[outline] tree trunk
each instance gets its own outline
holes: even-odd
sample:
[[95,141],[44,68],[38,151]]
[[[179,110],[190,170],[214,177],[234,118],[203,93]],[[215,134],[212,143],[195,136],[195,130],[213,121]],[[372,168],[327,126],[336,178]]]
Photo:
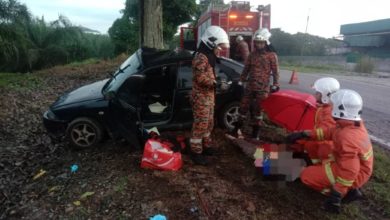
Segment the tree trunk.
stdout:
[[141,12],[140,14],[141,18],[141,33],[140,31],[141,46],[151,48],[162,49],[164,48],[163,39],[162,13],[162,0],[139,0]]

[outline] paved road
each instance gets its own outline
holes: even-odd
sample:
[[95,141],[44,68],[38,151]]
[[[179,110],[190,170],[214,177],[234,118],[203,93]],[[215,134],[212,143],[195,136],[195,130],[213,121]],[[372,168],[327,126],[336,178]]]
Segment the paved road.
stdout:
[[315,80],[324,76],[332,76],[339,80],[342,88],[352,89],[358,92],[363,97],[363,117],[367,128],[373,140],[385,146],[390,149],[390,78],[384,78],[364,76],[342,75],[310,73],[298,73],[298,84],[289,84],[289,82],[292,72],[290,71],[281,70],[281,76],[280,78],[282,89],[292,89],[304,92],[313,93],[311,86]]

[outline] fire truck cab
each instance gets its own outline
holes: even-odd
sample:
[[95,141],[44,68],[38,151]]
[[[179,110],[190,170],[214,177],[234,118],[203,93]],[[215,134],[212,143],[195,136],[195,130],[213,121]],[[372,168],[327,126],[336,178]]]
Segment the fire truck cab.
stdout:
[[[193,50],[199,45],[201,37],[205,31],[209,26],[216,25],[224,29],[228,34],[230,41],[230,49],[224,51],[219,55],[230,58],[234,58],[234,55],[236,47],[236,36],[241,35],[249,45],[249,49],[252,50],[253,46],[252,38],[255,31],[261,28],[266,28],[270,29],[270,19],[271,5],[258,5],[257,8],[253,8],[248,1],[231,1],[228,5],[222,5],[210,4],[205,12],[201,15],[195,28],[181,28],[180,35],[180,39],[181,47],[184,48]],[[193,30],[193,35],[188,33]]]

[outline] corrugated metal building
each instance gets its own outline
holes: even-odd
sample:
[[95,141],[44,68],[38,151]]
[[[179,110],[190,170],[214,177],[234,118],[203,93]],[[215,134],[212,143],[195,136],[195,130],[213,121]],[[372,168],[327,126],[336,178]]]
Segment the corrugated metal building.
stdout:
[[367,53],[374,56],[385,57],[390,57],[390,19],[382,19],[378,20],[366,22],[341,25],[340,30],[340,34],[344,35],[344,40],[348,46],[355,50]]

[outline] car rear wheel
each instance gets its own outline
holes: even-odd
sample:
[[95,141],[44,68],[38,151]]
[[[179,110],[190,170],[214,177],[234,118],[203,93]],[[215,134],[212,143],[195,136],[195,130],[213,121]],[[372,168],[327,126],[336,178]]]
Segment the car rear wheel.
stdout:
[[220,111],[219,118],[219,122],[221,126],[222,127],[230,130],[234,128],[234,127],[233,123],[238,121],[239,117],[239,105],[240,103],[236,101],[232,102],[223,107],[224,108]]
[[90,118],[82,117],[83,118],[78,118],[72,121],[69,125],[67,129],[67,139],[71,147],[78,149],[84,149],[93,147],[101,141],[103,136],[103,130],[100,124],[95,120]]

